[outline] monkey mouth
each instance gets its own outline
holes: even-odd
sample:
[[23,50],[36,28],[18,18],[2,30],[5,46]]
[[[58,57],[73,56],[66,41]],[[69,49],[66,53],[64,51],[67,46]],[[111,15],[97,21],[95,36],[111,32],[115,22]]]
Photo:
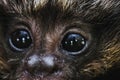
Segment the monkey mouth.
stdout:
[[64,80],[65,79],[64,75],[62,71],[57,71],[53,73],[46,73],[42,72],[41,74],[41,72],[33,74],[31,74],[31,73],[27,71],[23,71],[22,73],[17,74],[16,79],[19,80]]

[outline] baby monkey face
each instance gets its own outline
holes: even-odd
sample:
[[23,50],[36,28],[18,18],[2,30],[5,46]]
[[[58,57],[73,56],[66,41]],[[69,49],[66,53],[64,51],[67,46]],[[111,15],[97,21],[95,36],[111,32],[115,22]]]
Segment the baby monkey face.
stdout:
[[[110,74],[115,71],[119,71],[120,59],[120,41],[119,36],[120,38],[119,15],[119,1],[107,0],[89,0],[91,1],[85,0],[29,0],[2,0],[0,3],[0,61],[0,79],[5,80],[3,79],[14,80],[89,80],[94,79],[92,80],[99,79],[104,79],[104,75],[106,80],[110,80],[106,78],[106,74]],[[120,78],[118,77],[114,77],[114,80]],[[120,72],[116,72],[115,76],[116,75]]]
[[[87,29],[87,26],[91,26],[79,21],[79,22],[74,21],[68,24],[68,22],[65,23],[58,20],[57,22],[52,22],[48,21],[49,23],[43,22],[45,21],[38,19],[37,21],[35,18],[13,17],[12,18],[10,18],[14,21],[9,20],[11,21],[5,25],[7,29],[4,34],[5,34],[5,42],[8,44],[5,44],[6,48],[8,51],[6,56],[7,56],[9,64],[11,64],[12,69],[15,64],[16,68],[16,74],[15,74],[17,79],[22,79],[20,80],[29,79],[33,79],[33,76],[35,79],[50,80],[48,79],[57,80],[63,80],[67,79],[66,75],[73,75],[73,73],[70,73],[74,70],[72,68],[76,69],[80,68],[77,66],[81,66],[77,62],[82,63],[83,57],[88,54],[86,54],[86,51],[89,50],[89,46],[92,40],[91,37],[90,33],[89,35],[90,29]],[[71,66],[77,64],[76,67]],[[82,27],[86,27],[84,28],[82,30]],[[38,22],[41,21],[40,23]],[[12,29],[11,27],[12,25]]]

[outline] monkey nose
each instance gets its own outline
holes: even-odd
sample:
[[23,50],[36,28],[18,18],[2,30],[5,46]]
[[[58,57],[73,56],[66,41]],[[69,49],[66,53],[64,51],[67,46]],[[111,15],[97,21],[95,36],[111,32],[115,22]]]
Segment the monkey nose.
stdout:
[[56,58],[55,56],[49,55],[37,56],[39,55],[33,55],[28,58],[27,59],[25,62],[25,66],[23,67],[26,67],[26,70],[33,73],[42,73],[40,74],[45,73],[51,73],[55,71],[56,71],[57,66],[56,65],[55,63],[57,59]]

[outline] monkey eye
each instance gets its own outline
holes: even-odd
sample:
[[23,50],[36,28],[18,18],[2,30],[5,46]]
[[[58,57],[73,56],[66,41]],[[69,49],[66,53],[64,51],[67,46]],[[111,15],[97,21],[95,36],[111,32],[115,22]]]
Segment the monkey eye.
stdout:
[[30,35],[28,31],[25,29],[17,29],[16,31],[12,32],[9,38],[9,42],[11,47],[16,50],[19,51],[21,51],[27,48],[32,44],[32,40]]
[[85,48],[87,40],[80,34],[78,33],[67,33],[63,38],[62,43],[61,41],[61,45],[62,49],[68,52],[72,52],[73,54],[77,54],[74,52],[78,52],[81,51]]

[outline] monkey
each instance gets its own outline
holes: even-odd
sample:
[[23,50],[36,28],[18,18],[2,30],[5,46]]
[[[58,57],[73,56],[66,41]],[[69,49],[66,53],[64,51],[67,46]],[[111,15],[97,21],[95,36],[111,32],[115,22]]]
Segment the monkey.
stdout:
[[1,0],[0,3],[0,80],[120,80],[120,71],[120,0]]

